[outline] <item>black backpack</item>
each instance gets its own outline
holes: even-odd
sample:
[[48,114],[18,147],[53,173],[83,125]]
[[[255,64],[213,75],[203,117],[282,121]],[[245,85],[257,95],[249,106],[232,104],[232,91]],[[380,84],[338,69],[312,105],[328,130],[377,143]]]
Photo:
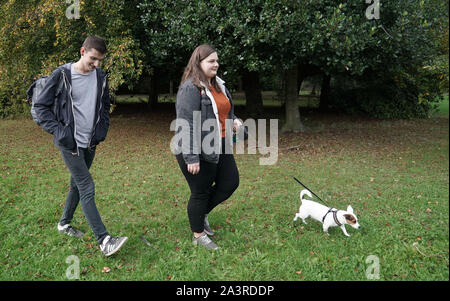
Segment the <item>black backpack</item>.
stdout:
[[[34,106],[42,91],[48,79],[48,76],[42,76],[33,82],[29,87],[26,94],[27,96],[27,102],[31,107],[30,111],[33,119],[39,126],[41,122],[38,117],[35,111],[35,107]],[[60,78],[57,90],[55,96],[55,100],[58,99],[57,98],[62,91],[64,82],[64,77],[60,73]],[[53,106],[52,110],[56,117],[56,113],[57,115],[56,109],[57,105],[56,101],[55,101]]]

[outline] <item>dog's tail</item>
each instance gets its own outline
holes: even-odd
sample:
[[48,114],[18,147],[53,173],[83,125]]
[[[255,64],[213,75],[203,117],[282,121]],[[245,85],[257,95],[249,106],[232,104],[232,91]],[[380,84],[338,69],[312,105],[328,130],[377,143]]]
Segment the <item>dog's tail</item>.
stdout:
[[301,191],[300,194],[300,199],[303,203],[304,196],[305,194],[311,198],[312,198],[312,195],[310,191],[306,189],[305,189]]

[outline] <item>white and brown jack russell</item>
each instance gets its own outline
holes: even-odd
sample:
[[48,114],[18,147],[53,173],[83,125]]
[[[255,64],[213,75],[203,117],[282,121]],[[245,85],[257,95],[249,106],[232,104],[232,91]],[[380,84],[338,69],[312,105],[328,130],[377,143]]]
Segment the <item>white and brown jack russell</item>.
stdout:
[[346,210],[338,210],[334,208],[331,208],[310,200],[304,199],[305,194],[312,198],[312,196],[309,190],[304,189],[300,193],[301,207],[300,205],[299,211],[294,218],[294,222],[300,217],[306,225],[307,224],[305,220],[306,218],[310,217],[314,219],[323,223],[323,231],[328,234],[328,227],[340,226],[344,234],[348,237],[350,236],[347,232],[345,228],[345,223],[356,229],[361,229],[357,218],[353,210],[353,208],[349,205]]

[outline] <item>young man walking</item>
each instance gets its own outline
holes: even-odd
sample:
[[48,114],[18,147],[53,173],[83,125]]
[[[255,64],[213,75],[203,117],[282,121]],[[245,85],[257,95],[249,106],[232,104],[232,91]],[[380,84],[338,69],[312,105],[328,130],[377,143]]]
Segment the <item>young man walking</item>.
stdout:
[[105,40],[95,36],[89,36],[84,42],[80,50],[81,58],[76,62],[63,65],[54,70],[47,80],[44,87],[35,104],[35,111],[42,127],[48,132],[54,136],[54,144],[59,148],[63,159],[71,175],[70,182],[70,187],[61,219],[57,226],[58,232],[71,236],[81,237],[85,234],[71,226],[71,222],[78,203],[81,203],[83,212],[100,246],[101,251],[108,257],[118,251],[127,240],[127,237],[113,237],[108,234],[97,209],[95,202],[95,191],[94,182],[89,170],[94,159],[96,146],[105,139],[109,126],[109,115],[110,103],[106,73],[99,66],[107,51]]

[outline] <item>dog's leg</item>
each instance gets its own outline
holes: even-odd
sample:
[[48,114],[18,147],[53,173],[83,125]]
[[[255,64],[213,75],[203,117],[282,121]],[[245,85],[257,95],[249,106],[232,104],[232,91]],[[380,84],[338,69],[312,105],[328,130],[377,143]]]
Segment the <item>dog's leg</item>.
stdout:
[[328,230],[329,226],[324,224],[323,225],[323,231],[328,235],[329,235]]
[[348,237],[350,237],[350,236],[347,232],[344,224],[340,226],[342,227],[341,228],[344,234]]
[[296,213],[293,221],[295,222],[299,217],[299,215],[300,214]]
[[300,217],[305,225],[306,224],[308,223],[304,220],[309,217],[309,214],[304,211],[303,210],[303,213],[301,209],[298,214],[298,217]]

